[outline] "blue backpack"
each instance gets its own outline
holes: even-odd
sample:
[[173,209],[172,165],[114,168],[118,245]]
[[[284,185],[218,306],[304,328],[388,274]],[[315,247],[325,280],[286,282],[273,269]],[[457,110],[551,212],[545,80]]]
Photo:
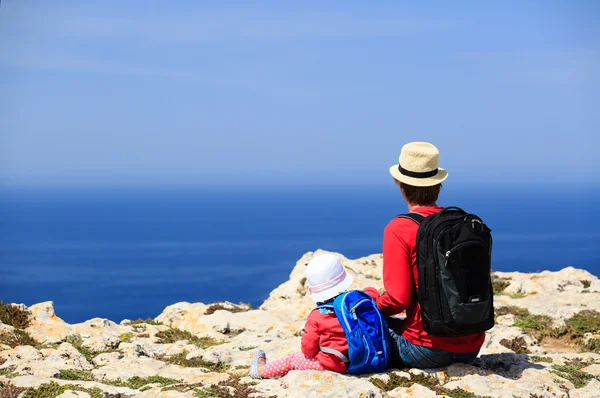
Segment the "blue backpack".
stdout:
[[347,337],[349,359],[338,351],[327,347],[320,347],[321,351],[335,355],[347,364],[347,373],[352,374],[375,373],[384,371],[388,366],[390,354],[390,336],[387,324],[372,298],[366,293],[362,291],[351,291],[339,295],[334,300],[333,304],[320,304],[318,309],[333,310]]

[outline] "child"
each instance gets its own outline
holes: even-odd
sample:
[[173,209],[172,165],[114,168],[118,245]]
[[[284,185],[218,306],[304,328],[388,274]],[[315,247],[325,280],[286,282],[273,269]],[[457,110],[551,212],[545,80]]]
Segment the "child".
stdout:
[[[347,372],[348,345],[344,331],[333,311],[328,308],[316,308],[308,316],[301,342],[301,352],[294,353],[273,362],[266,363],[266,356],[263,350],[256,350],[250,369],[250,376],[257,379],[262,378],[268,378],[285,375],[291,370],[328,370],[343,373]],[[335,297],[347,290],[353,281],[353,276],[347,273],[338,258],[331,254],[324,254],[313,259],[306,267],[306,279],[312,299],[317,303],[332,302]]]

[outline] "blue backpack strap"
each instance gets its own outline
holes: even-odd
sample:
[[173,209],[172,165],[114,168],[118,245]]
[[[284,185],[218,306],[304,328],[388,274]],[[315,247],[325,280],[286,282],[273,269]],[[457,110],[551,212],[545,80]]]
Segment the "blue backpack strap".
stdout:
[[396,217],[397,218],[405,218],[413,220],[413,221],[419,225],[422,223],[425,218],[425,216],[415,212],[411,212],[406,214],[401,214]]
[[335,314],[334,308],[333,304],[318,304],[317,307],[312,311],[317,310],[322,314],[327,315],[331,314]]

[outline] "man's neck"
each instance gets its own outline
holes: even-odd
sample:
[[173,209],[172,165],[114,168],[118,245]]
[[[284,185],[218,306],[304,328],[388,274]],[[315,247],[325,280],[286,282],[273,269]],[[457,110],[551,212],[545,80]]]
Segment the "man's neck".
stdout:
[[423,207],[433,207],[437,206],[436,203],[425,205],[419,205],[411,203],[410,204],[409,202],[408,207],[409,212],[413,212],[416,208]]

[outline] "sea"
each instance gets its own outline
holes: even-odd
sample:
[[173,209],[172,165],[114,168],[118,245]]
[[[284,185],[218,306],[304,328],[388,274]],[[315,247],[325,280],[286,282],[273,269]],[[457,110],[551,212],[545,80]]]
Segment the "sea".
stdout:
[[[381,252],[383,229],[392,218],[407,211],[397,188],[392,184],[384,187],[317,187],[222,188],[0,189],[0,301],[30,304],[53,300],[57,315],[72,324],[96,317],[106,318],[119,322],[124,319],[155,317],[167,306],[182,301],[207,303],[226,300],[259,306],[274,288],[286,281],[297,260],[306,252],[322,249],[341,253],[351,259]],[[444,187],[438,203],[443,206],[456,205],[480,216],[493,232],[493,270],[535,272],[574,266],[600,276],[600,188],[557,186],[485,186],[471,185]]]

